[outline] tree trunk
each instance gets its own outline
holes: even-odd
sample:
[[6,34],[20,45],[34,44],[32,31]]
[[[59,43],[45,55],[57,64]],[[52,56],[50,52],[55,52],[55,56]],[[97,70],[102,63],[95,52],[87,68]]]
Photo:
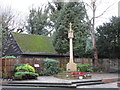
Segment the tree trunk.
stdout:
[[98,54],[96,45],[95,34],[95,14],[96,8],[94,0],[92,3],[93,5],[93,16],[91,28],[91,32],[92,40],[93,47],[94,61],[94,65],[97,66],[99,65],[98,60]]

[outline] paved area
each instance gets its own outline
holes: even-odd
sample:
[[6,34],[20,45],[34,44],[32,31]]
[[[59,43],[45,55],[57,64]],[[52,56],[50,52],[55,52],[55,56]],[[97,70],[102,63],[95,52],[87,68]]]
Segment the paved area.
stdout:
[[99,73],[93,73],[92,76],[92,78],[97,79],[105,79],[109,78],[107,79],[112,78],[118,78],[118,74],[116,73],[103,73],[105,74]]
[[[92,76],[91,80],[92,79],[105,79],[118,78],[118,74],[116,73],[109,73],[111,74],[107,73],[102,74],[98,73],[93,73]],[[77,80],[69,80],[61,79],[51,76],[41,76],[37,78],[39,79],[37,80],[42,81],[55,82],[64,82],[77,81]],[[82,80],[87,80],[89,79],[80,79]],[[79,80],[80,80],[79,78],[78,81]]]
[[[50,83],[48,82],[62,83],[67,83],[73,81],[78,81],[76,80],[70,80],[60,79],[53,76],[40,76],[36,79],[38,80],[26,80],[24,81],[33,82],[47,82]],[[114,83],[101,84],[97,85],[93,85],[81,86],[76,87],[78,88],[119,88],[117,86],[117,82],[112,82]],[[109,73],[102,74],[98,73],[100,74],[96,73],[94,73],[92,77],[92,79],[105,79],[105,78],[109,79],[114,78],[118,78],[118,74],[113,73],[107,74]],[[82,80],[89,80],[87,79],[81,79],[82,82]],[[80,79],[77,80],[79,80],[80,81]]]
[[[63,83],[68,82],[74,81],[81,80],[79,79],[75,80],[70,80],[60,79],[53,76],[40,76],[36,79],[38,80],[27,80],[28,82],[57,82],[55,83],[60,82],[65,82]],[[92,79],[105,79],[118,78],[118,74],[113,73],[107,74],[109,73],[101,74],[95,73],[92,75]],[[82,80],[90,80],[88,79],[81,79]],[[25,81],[26,81],[26,80],[25,80]]]
[[[38,77],[38,80],[44,82],[64,82],[65,84],[65,82],[78,81],[76,80],[67,80],[61,79],[51,76],[42,76]],[[117,82],[113,82],[113,83],[102,84],[96,85],[92,85],[82,86],[76,87],[79,88],[119,88],[117,86]],[[99,74],[101,73],[97,74],[99,73],[95,73],[92,75],[92,79],[104,79],[108,78],[106,79],[114,78],[118,78],[118,74],[114,73],[109,73]],[[87,79],[81,79],[84,80],[89,80]]]
[[67,82],[70,82],[70,80],[66,80],[57,78],[53,76],[42,76],[38,77],[39,82],[40,81],[47,82],[65,82],[63,83]]
[[[49,82],[62,83],[70,83],[74,81],[87,81],[92,79],[80,79],[70,80],[60,79],[53,76],[40,76],[39,78],[38,76],[38,81],[41,82]],[[95,79],[93,78],[92,80],[99,80],[97,78]],[[35,80],[35,82],[36,82],[36,81]]]

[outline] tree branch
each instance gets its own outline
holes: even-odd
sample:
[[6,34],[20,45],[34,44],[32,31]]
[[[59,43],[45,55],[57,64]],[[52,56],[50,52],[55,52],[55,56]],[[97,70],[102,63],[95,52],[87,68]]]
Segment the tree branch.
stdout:
[[[84,2],[84,4],[85,4],[92,9],[92,8],[88,3]],[[82,2],[83,2],[83,1],[82,0]]]
[[111,5],[107,8],[105,8],[107,9],[102,12],[104,13],[102,13],[98,16],[94,17],[97,18],[101,17],[105,12],[107,12],[108,9],[116,3],[114,3]]

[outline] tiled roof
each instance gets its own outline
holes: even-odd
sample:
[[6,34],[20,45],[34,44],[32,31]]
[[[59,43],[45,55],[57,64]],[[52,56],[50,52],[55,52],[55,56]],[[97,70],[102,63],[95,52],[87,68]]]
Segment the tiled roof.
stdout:
[[37,35],[23,34],[18,33],[14,32],[12,32],[13,35],[15,39],[19,45],[23,53],[36,53],[51,54],[56,54],[56,50],[55,52],[53,45],[52,44],[52,39],[53,41],[52,37],[43,36]]

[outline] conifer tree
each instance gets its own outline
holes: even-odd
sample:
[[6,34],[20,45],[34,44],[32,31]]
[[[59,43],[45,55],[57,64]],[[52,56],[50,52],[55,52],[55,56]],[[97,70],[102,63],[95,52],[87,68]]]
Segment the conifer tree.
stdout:
[[65,3],[63,8],[59,11],[59,16],[58,14],[56,20],[57,24],[55,26],[55,31],[56,29],[55,34],[54,44],[56,51],[60,54],[65,54],[69,53],[69,41],[68,37],[69,23],[71,22],[73,26],[72,27],[72,28],[74,32],[73,49],[74,47],[74,55],[80,56],[80,57],[84,56],[85,52],[86,42],[86,40],[89,35],[88,24],[86,20],[86,13],[85,9],[86,11],[84,4],[81,2],[67,2],[69,3]]
[[46,7],[43,11],[43,8],[37,8],[39,9],[32,8],[30,11],[29,17],[28,20],[27,32],[30,34],[43,35],[47,36],[48,35],[48,31],[47,26],[49,25],[48,14],[47,16],[48,12],[47,8]]
[[111,21],[107,23],[103,23],[103,25],[101,25],[98,27],[97,28],[97,46],[99,53],[98,51],[99,57],[104,58],[120,58],[120,26],[119,28],[120,24],[120,17],[113,17],[109,20]]

